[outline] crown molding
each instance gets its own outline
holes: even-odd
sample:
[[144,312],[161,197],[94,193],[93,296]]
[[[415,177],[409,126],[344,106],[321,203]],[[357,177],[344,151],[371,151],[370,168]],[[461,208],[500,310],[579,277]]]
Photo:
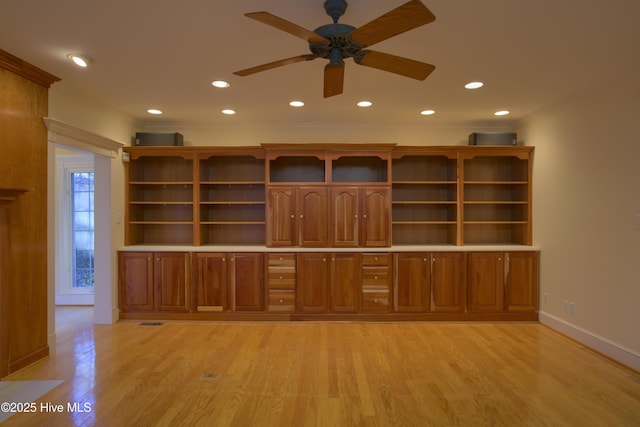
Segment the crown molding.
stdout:
[[61,80],[61,79],[35,66],[30,64],[11,54],[1,49],[0,50],[0,67],[38,84],[48,89],[54,83]]

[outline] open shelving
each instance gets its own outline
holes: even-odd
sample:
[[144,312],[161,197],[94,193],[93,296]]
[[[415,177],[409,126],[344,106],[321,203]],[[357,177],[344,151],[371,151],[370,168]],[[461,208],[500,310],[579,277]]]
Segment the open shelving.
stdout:
[[455,155],[435,155],[415,153],[393,159],[392,170],[392,223],[393,243],[398,245],[409,244],[456,244],[457,232],[458,187],[457,174],[457,164]]
[[199,208],[200,244],[264,244],[265,208],[265,159],[249,155],[239,155],[216,155],[210,156],[202,155],[199,161]]

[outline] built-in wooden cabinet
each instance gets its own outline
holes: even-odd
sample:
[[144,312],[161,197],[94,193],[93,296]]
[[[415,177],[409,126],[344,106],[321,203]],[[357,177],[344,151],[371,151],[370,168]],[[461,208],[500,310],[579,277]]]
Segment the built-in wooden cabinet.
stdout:
[[457,252],[436,253],[414,252],[394,253],[394,310],[398,312],[439,312],[446,313],[465,312],[465,274],[466,270],[465,259],[465,253]]
[[360,305],[360,290],[361,254],[348,252],[336,253],[321,252],[313,253],[298,253],[297,298],[297,311],[301,313],[357,313]]
[[267,199],[268,208],[267,223],[267,246],[279,246],[326,247],[328,242],[328,227],[327,216],[328,212],[327,195],[327,188],[315,186],[291,187],[278,187],[269,187]]
[[190,254],[181,252],[119,252],[120,307],[126,311],[188,312],[190,308]]
[[535,312],[538,308],[538,252],[522,251],[524,252],[476,252],[468,254],[468,265],[467,269],[469,290],[468,297],[468,311],[473,312],[483,312],[487,313],[504,312]]
[[194,254],[193,271],[195,282],[195,297],[194,310],[202,312],[235,311],[262,311],[264,307],[264,274],[263,253],[211,253],[199,252]]
[[[403,147],[392,144],[264,144],[260,147],[129,147],[125,149],[125,248],[119,255],[120,305],[125,317],[138,314],[220,319],[227,315],[303,319],[325,314],[334,318],[387,319],[535,319],[538,307],[538,252],[525,249],[532,244],[532,147]],[[172,252],[174,246],[188,252]]]
[[380,187],[366,186],[362,187],[352,186],[347,187],[337,186],[331,188],[331,210],[330,215],[331,247],[390,247],[391,237],[389,225],[391,217],[390,206],[390,194],[389,187]]

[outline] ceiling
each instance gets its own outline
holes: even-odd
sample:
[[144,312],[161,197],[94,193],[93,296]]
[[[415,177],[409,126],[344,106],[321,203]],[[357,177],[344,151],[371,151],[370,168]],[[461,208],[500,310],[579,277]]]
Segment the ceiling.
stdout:
[[[640,74],[640,0],[527,0],[422,0],[436,16],[436,21],[372,46],[376,50],[434,64],[437,69],[423,82],[355,64],[347,59],[344,94],[324,99],[322,93],[324,60],[302,62],[244,77],[235,76],[231,72],[308,52],[305,41],[244,16],[244,12],[267,11],[311,30],[331,22],[323,8],[323,0],[220,1],[206,0],[120,0],[98,1],[76,0],[3,0],[0,18],[0,48],[63,79],[57,84],[76,89],[147,124],[214,125],[231,122],[241,125],[303,123],[396,123],[400,125],[428,125],[465,126],[472,124],[508,124],[582,92],[623,79],[637,83],[636,76]],[[352,0],[340,22],[359,27],[401,4],[405,0]],[[69,53],[82,53],[93,59],[89,69],[77,68],[65,57]],[[480,79],[486,86],[474,91],[465,90],[464,83]],[[209,84],[214,79],[228,80],[232,87],[218,90]],[[147,108],[160,108],[165,114],[155,118],[146,113]],[[293,99],[305,101],[306,107],[295,109],[287,104]],[[365,109],[354,106],[362,99],[373,101],[373,106]],[[219,113],[224,108],[234,108],[238,113],[230,118]],[[492,114],[499,109],[511,110],[511,114],[500,119]],[[437,110],[434,116],[422,116],[418,113],[426,108]]]

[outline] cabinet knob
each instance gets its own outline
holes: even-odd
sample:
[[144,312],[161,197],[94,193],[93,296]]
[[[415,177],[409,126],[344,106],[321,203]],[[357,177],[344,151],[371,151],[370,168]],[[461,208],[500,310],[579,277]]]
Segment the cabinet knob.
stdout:
[[322,261],[325,262],[326,262],[326,258],[323,258]]
[[159,256],[157,259],[156,257],[156,261],[160,261],[160,260]]
[[374,280],[378,280],[378,276],[374,276]]
[[279,260],[282,261],[283,259],[283,257],[279,257]]
[[427,259],[427,258],[423,258],[423,259],[426,263]]
[[357,213],[356,215],[355,213],[354,218],[356,218],[357,220],[358,216]]
[[282,303],[283,303],[283,299],[279,299],[279,302]]
[[291,217],[292,219],[296,217],[295,216],[294,214],[291,214]]
[[302,218],[305,216],[302,214],[300,214],[299,217]]
[[378,304],[376,303],[378,303],[378,299],[374,299],[374,303]]
[[152,258],[150,257],[148,257],[148,261],[152,261]]
[[376,255],[374,258],[374,261],[378,261],[378,257]]
[[283,278],[283,276],[281,276],[278,278],[282,280]]
[[223,261],[227,260],[223,257],[222,260]]
[[366,213],[365,215],[364,213],[363,218],[365,218],[366,220],[367,216]]

